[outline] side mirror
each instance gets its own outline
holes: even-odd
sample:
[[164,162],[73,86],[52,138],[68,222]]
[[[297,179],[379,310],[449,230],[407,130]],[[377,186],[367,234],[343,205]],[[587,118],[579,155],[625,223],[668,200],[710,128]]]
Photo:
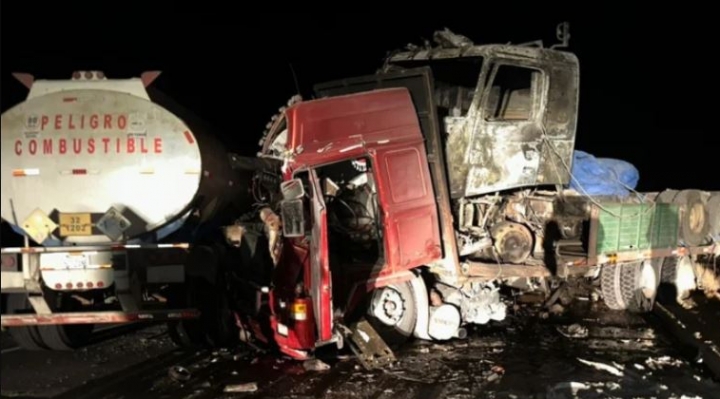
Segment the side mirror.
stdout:
[[305,235],[304,202],[302,198],[297,199],[287,199],[280,202],[283,233],[284,237],[301,237]]
[[280,186],[280,189],[284,199],[286,200],[297,199],[302,199],[305,195],[303,183],[301,179],[296,178],[288,181],[282,182]]

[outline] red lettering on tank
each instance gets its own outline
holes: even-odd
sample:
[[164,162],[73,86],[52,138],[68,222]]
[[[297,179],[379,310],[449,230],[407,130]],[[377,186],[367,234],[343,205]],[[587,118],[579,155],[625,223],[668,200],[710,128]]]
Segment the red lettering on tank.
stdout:
[[124,131],[127,125],[127,116],[125,115],[121,115],[118,117],[117,124],[119,129]]
[[[111,137],[100,137],[81,138],[76,137],[74,138],[58,138],[30,139],[26,141],[21,139],[15,140],[14,145],[14,151],[17,156],[28,155],[51,155],[56,154],[60,155],[69,154],[80,155],[84,153],[91,154],[102,151],[106,154],[110,153],[121,154],[134,154],[138,153],[145,154],[151,153],[158,154],[163,154],[163,139],[158,137],[152,139],[152,148],[148,144],[146,138],[129,137],[125,138]],[[102,148],[97,148],[99,144],[98,140],[102,142]]]
[[73,139],[73,150],[75,154],[80,154],[82,149],[82,139]]
[[43,154],[46,154],[51,155],[53,151],[52,150],[52,139],[43,139]]

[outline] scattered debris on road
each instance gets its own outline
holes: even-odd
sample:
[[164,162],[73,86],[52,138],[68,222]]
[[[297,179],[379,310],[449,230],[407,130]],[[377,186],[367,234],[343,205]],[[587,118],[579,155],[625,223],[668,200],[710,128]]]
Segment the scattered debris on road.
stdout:
[[571,338],[586,338],[589,333],[588,328],[583,326],[579,324],[573,324],[569,326],[558,326],[557,330],[566,337]]
[[330,369],[330,366],[326,363],[318,359],[311,359],[304,362],[303,366],[306,371],[325,371]]
[[190,380],[192,376],[190,371],[184,367],[175,365],[177,366],[171,366],[168,372],[168,376],[172,379],[179,382],[185,382]]
[[256,382],[250,382],[252,383],[234,384],[226,385],[223,392],[228,393],[235,393],[252,392],[256,392],[258,389]]

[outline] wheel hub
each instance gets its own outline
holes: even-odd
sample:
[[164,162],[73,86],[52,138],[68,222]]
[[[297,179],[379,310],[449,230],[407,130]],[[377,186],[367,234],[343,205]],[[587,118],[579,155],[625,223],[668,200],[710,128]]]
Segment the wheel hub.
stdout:
[[689,221],[690,227],[692,231],[696,232],[701,231],[703,226],[704,226],[705,222],[704,208],[702,204],[696,204],[690,209]]
[[390,326],[398,325],[404,314],[404,302],[400,293],[392,287],[385,287],[376,294],[373,304],[373,314],[383,323]]

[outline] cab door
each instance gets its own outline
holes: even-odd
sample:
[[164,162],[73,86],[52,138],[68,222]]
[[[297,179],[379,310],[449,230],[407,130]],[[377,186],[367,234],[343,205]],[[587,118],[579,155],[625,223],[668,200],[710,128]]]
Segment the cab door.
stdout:
[[332,287],[329,263],[328,238],[328,233],[326,216],[327,212],[319,180],[315,170],[310,170],[309,178],[312,191],[311,206],[311,240],[310,253],[311,257],[310,266],[310,287],[316,324],[320,341],[329,341],[332,336]]
[[464,192],[465,196],[477,195],[541,183],[538,179],[541,164],[543,140],[543,119],[545,107],[546,75],[541,69],[532,65],[526,65],[503,59],[491,59],[489,73],[479,82],[481,97],[478,118],[474,124],[470,146],[467,150],[466,158],[469,168]]

